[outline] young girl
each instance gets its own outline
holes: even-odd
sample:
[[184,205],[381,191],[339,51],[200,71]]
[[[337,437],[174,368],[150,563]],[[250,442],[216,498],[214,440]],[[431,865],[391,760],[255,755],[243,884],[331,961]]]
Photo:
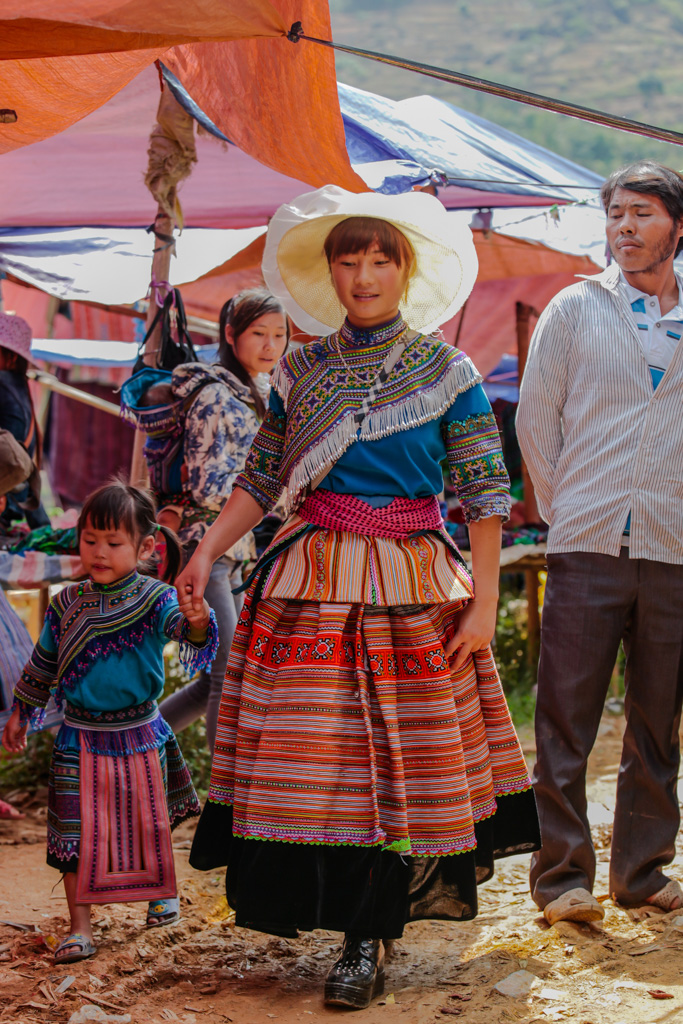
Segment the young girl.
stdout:
[[69,585],[51,600],[42,633],[15,689],[14,709],[3,733],[2,743],[10,753],[24,749],[29,719],[39,723],[54,685],[57,704],[65,706],[65,719],[54,744],[49,783],[48,844],[47,863],[62,871],[70,915],[70,933],[54,953],[57,963],[69,963],[95,954],[90,918],[90,904],[150,900],[147,918],[148,927],[173,923],[179,915],[170,830],[200,810],[190,776],[174,737],[156,705],[164,684],[163,646],[171,639],[180,642],[181,659],[189,670],[208,666],[218,649],[215,619],[205,600],[183,617],[172,587],[139,573],[138,565],[151,557],[159,530],[163,533],[170,561],[177,572],[181,549],[173,533],[155,523],[155,505],[147,493],[118,481],[102,486],[87,499],[78,521],[80,553],[89,580]]
[[[496,425],[477,370],[466,356],[429,333],[462,307],[477,274],[471,232],[459,230],[436,198],[418,192],[400,196],[354,195],[329,185],[280,209],[269,225],[263,267],[267,282],[299,328],[326,336],[283,357],[274,373],[270,407],[230,498],[177,582],[181,608],[199,607],[212,562],[285,493],[292,514],[260,561],[245,600],[226,671],[209,796],[195,835],[191,864],[206,869],[227,863],[226,890],[238,924],[289,937],[301,929],[323,928],[346,932],[342,954],[326,977],[325,1001],[354,1008],[364,1008],[384,987],[383,941],[400,937],[406,922],[423,918],[469,919],[477,912],[477,885],[492,875],[494,858],[537,848],[539,836],[533,793],[491,653],[497,607],[501,522],[510,512],[509,486]],[[470,527],[473,573],[471,578],[443,526],[438,502],[445,459]]]
[[[183,364],[173,372],[172,391],[176,399],[186,398],[201,387],[187,413],[184,442],[184,454],[187,471],[187,489],[182,505],[176,507],[182,518],[177,530],[188,560],[220,511],[245,463],[246,457],[265,410],[269,389],[269,373],[284,352],[288,341],[287,317],[281,304],[264,288],[254,288],[239,293],[223,306],[220,316],[219,364],[211,366],[197,363]],[[226,551],[213,565],[205,595],[217,618],[220,644],[213,666],[162,702],[162,714],[176,733],[206,713],[206,730],[209,749],[213,752],[218,711],[226,663],[242,601],[230,592],[242,583],[242,562],[255,556],[253,537],[250,533]],[[163,517],[172,511],[159,496]]]

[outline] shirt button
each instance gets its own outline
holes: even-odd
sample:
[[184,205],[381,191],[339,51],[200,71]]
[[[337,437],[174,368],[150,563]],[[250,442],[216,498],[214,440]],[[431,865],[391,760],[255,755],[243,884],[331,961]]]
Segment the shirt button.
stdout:
[[662,327],[661,326],[661,323],[657,322],[655,326],[658,328]]
[[650,303],[649,303],[651,307],[654,307],[655,303],[655,301],[654,300],[650,300]]

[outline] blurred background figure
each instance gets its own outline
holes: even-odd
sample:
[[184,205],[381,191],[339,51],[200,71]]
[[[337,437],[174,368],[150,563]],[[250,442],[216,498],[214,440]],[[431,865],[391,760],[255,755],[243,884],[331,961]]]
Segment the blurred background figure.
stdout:
[[0,429],[9,431],[24,448],[32,461],[32,470],[24,484],[7,494],[5,507],[0,516],[0,532],[7,532],[13,525],[25,519],[31,529],[49,525],[49,519],[40,500],[40,481],[39,474],[42,452],[42,440],[28,384],[27,371],[31,358],[31,329],[26,321],[14,314],[0,313]]

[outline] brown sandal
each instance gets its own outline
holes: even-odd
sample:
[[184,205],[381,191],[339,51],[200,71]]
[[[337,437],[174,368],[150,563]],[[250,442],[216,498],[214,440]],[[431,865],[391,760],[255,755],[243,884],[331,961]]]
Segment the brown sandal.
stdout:
[[[627,905],[619,901],[614,894],[612,900],[624,909],[632,920],[639,921],[652,917],[678,911],[683,911],[683,889],[677,880],[666,879],[664,885],[651,896],[637,904]],[[678,900],[678,908],[672,905]]]

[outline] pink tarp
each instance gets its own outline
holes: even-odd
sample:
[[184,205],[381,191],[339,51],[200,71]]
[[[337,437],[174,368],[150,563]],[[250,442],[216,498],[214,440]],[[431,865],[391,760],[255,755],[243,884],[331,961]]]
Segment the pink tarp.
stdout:
[[[41,226],[96,225],[135,226],[146,225],[154,219],[155,205],[143,182],[150,131],[155,121],[159,97],[159,79],[155,66],[148,67],[108,103],[61,134],[1,156],[0,224],[7,226]],[[242,227],[265,223],[276,207],[311,186],[279,174],[235,148],[203,135],[197,139],[198,160],[188,181],[181,187],[180,197],[187,226]]]

